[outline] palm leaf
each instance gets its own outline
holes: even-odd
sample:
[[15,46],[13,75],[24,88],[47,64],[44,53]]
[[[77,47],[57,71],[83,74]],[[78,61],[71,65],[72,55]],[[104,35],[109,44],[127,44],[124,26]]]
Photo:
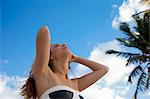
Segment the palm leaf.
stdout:
[[145,31],[143,33],[143,37],[144,37],[146,41],[150,43],[150,9],[149,12],[144,14],[144,29]]
[[129,46],[130,44],[130,43],[126,38],[116,37],[116,38],[120,43],[121,41],[121,44],[125,46]]
[[140,35],[140,36],[136,38],[137,37],[131,38],[126,38],[116,37],[117,40],[123,45],[128,47],[132,47],[137,49],[144,53],[148,53],[146,54],[150,53],[150,43],[148,43],[145,39],[144,41],[145,38],[141,36],[143,35]]
[[119,27],[121,31],[122,30],[126,35],[130,36],[131,34],[131,32],[128,24],[124,22],[121,22]]
[[150,56],[140,55],[133,55],[128,58],[126,66],[132,63],[134,64],[137,63],[137,64],[141,62],[148,62],[149,60],[149,58]]
[[[149,42],[150,41],[149,34],[150,36],[149,32],[150,34],[149,28],[150,30],[150,8],[149,10],[143,11],[133,15],[132,17],[133,17],[136,22],[137,26],[136,24],[135,31],[136,31],[140,33],[140,34],[144,39],[145,40]],[[144,13],[144,16],[143,17],[139,17],[139,15],[142,13]]]
[[[150,85],[149,87],[150,83],[150,63],[149,63],[146,65],[147,69],[147,78],[146,82],[145,91],[149,90]],[[147,68],[147,66],[148,66],[148,67]]]
[[142,68],[139,64],[138,66],[134,68],[134,69],[131,73],[128,78],[128,82],[131,83],[132,83],[132,79],[136,77],[142,73]]
[[141,36],[134,33],[136,32],[132,32],[128,34],[130,34],[130,36],[126,38],[118,37],[115,38],[120,42],[121,42],[122,45],[129,47],[133,47],[138,49],[141,50],[141,47],[144,45],[142,44],[147,45],[143,43],[145,43],[146,42],[142,39],[145,39]]
[[117,56],[121,56],[127,58],[131,55],[130,54],[122,52],[112,50],[108,50],[107,52],[106,50],[106,54],[116,54]]
[[139,49],[138,42],[136,39],[132,38],[127,38],[129,39],[118,37],[115,38],[120,42],[121,42],[122,45],[129,47],[131,47]]
[[134,94],[133,99],[137,99],[137,93],[138,95],[137,89]]
[[150,80],[150,74],[147,78],[145,89],[145,91],[149,90]]
[[146,80],[145,82],[146,76],[147,76],[145,72],[143,71],[138,80],[138,81],[135,93],[134,95],[135,99],[137,99],[137,95],[140,91],[141,93],[144,92],[144,87],[146,84]]
[[133,32],[131,32],[131,31],[128,24],[124,22],[121,22],[119,26],[120,30],[122,30],[125,34],[126,36],[127,34],[128,38],[133,38],[138,39],[137,35]]
[[129,58],[131,56],[137,56],[141,54],[130,53],[124,52],[123,52],[112,50],[108,50],[104,53],[109,54],[116,54],[117,56],[121,56],[125,58]]

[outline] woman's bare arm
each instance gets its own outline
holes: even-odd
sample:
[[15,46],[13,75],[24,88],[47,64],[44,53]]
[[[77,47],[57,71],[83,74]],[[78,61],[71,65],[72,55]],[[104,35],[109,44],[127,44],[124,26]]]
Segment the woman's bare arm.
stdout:
[[32,66],[32,72],[37,74],[41,74],[48,66],[49,59],[50,53],[50,35],[49,30],[47,26],[43,26],[43,28],[42,26],[38,32],[36,39],[36,55],[34,63]]
[[73,81],[77,83],[79,90],[80,91],[81,91],[88,87],[94,83],[107,73],[109,69],[107,66],[97,63],[93,61],[92,61],[79,57],[76,56],[74,60],[76,61],[73,61],[84,65],[88,67],[94,71],[90,73],[78,78],[73,79]]

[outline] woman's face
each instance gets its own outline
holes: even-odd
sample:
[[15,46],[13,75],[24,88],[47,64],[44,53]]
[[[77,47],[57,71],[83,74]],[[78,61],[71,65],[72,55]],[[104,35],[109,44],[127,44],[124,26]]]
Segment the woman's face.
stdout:
[[51,53],[51,56],[53,56],[49,58],[58,59],[66,58],[71,56],[71,53],[67,47],[67,45],[65,44],[52,44],[50,49]]

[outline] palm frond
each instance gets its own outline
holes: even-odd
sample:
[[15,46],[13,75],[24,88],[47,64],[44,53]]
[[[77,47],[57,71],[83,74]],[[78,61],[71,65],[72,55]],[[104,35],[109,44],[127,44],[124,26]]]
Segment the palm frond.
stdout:
[[[131,33],[126,33],[128,37],[127,38],[117,37],[116,38],[118,41],[122,43],[122,45],[124,45],[129,47],[133,47],[140,48],[138,46],[142,43],[138,43],[142,41],[143,41],[143,37],[139,34],[136,34],[139,32],[129,32]],[[140,38],[140,36],[141,36],[141,37]],[[141,39],[142,39],[142,40],[141,41]]]
[[134,96],[135,97],[137,97],[137,95],[139,92],[143,93],[144,91],[145,86],[146,84],[146,80],[145,82],[146,76],[147,76],[145,72],[143,71],[138,80],[137,86],[136,89]]
[[122,43],[122,45],[128,46],[129,44],[130,46],[130,43],[126,38],[116,37],[117,40]]
[[145,91],[149,90],[150,84],[150,74],[147,78],[145,89]]
[[123,45],[127,47],[132,47],[138,49],[139,49],[138,42],[138,41],[133,38],[126,38],[116,37],[117,40]]
[[129,47],[137,48],[138,49],[144,53],[150,53],[150,48],[149,50],[150,44],[150,36],[149,38],[150,32],[150,21],[144,21],[147,20],[145,19],[150,20],[150,14],[147,14],[147,17],[145,13],[145,18],[143,19],[141,18],[137,15],[134,16],[134,20],[135,19],[137,24],[135,28],[138,33],[140,33],[140,35],[138,35],[134,32],[131,32],[128,24],[124,22],[120,23],[120,28],[127,36],[127,38],[116,37],[116,39],[120,42],[121,42],[122,45]]
[[150,43],[150,9],[149,12],[145,13],[144,16],[143,21],[144,19],[144,28],[145,30],[142,36],[143,36],[146,41]]
[[140,55],[133,55],[128,58],[126,66],[132,63],[133,64],[137,63],[135,64],[137,64],[141,62],[148,62],[149,60],[149,58],[150,56]]
[[145,91],[149,90],[150,84],[150,63],[149,63],[144,67],[147,67],[147,77],[146,82]]
[[131,73],[128,78],[128,82],[131,83],[132,83],[132,79],[140,75],[141,74],[143,69],[142,68],[139,64],[138,66],[134,68],[134,69]]
[[[132,16],[136,22],[137,26],[136,24],[135,31],[136,31],[140,33],[140,34],[144,39],[145,40],[148,42],[150,41],[149,34],[150,36],[149,32],[150,34],[149,28],[150,30],[150,8],[149,10],[138,12],[140,13],[135,14]],[[142,13],[144,13],[143,17],[140,17],[141,12]]]
[[124,32],[126,36],[127,34],[128,38],[133,38],[138,39],[138,35],[136,35],[133,31],[132,33],[129,27],[128,23],[124,22],[121,22],[119,27],[122,32],[123,30],[123,34]]
[[121,22],[119,27],[121,31],[122,29],[123,33],[124,31],[126,35],[130,36],[131,34],[131,32],[128,24],[124,22]]
[[133,17],[136,22],[136,28],[135,26],[136,31],[140,33],[140,34],[143,33],[144,29],[142,28],[144,27],[143,23],[144,23],[142,18],[138,17],[140,16],[135,14]]
[[132,63],[134,64],[136,61],[136,63],[139,62],[135,59],[134,59],[130,56],[127,61],[126,66],[127,66]]
[[138,95],[137,89],[134,94],[133,99],[137,99],[137,93]]
[[[131,53],[123,52],[112,50],[108,50],[104,53],[109,54],[114,54],[118,56],[121,56],[125,58],[135,57],[141,55],[139,54]],[[135,60],[130,60],[133,61]]]
[[145,40],[146,39],[141,36],[143,35],[138,36],[136,39],[136,37],[132,38],[131,37],[129,38],[116,37],[117,40],[123,45],[127,47],[130,47],[135,48],[139,50],[144,53],[148,53],[146,54],[150,53],[150,43],[149,43]]

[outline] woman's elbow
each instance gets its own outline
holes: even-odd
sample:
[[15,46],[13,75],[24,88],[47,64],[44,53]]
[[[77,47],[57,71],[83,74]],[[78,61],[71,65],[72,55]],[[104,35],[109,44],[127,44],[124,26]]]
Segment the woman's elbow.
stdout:
[[105,66],[104,70],[106,74],[109,70],[109,67]]

